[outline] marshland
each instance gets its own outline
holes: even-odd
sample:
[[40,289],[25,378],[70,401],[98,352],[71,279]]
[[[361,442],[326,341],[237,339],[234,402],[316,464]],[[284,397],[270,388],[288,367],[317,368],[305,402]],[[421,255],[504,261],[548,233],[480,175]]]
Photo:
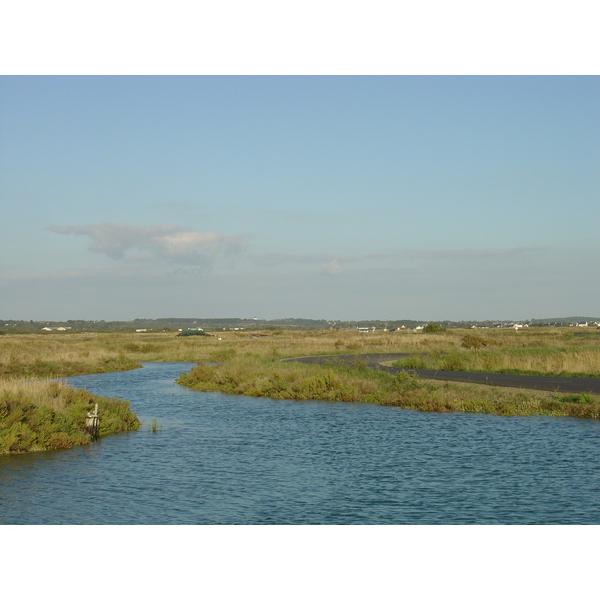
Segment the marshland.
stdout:
[[[234,331],[211,332],[211,336],[176,337],[173,333],[36,333],[0,336],[0,453],[68,447],[89,441],[81,428],[85,414],[98,399],[81,391],[77,391],[52,379],[84,374],[115,372],[139,368],[139,362],[190,362],[199,364],[177,382],[198,391],[213,391],[278,399],[325,400],[345,402],[366,402],[424,411],[490,413],[505,415],[533,415],[568,416],[597,419],[600,415],[600,398],[594,394],[572,394],[423,380],[406,371],[396,375],[372,370],[358,359],[346,364],[333,358],[323,366],[284,362],[280,359],[312,355],[355,355],[367,353],[405,353],[409,356],[393,364],[409,369],[428,369],[582,377],[600,377],[600,338],[595,327],[582,332],[573,327],[551,328],[468,330],[450,329],[427,332],[404,331],[364,333],[345,329]],[[139,422],[124,401],[99,399],[104,415],[102,434],[139,428]]]

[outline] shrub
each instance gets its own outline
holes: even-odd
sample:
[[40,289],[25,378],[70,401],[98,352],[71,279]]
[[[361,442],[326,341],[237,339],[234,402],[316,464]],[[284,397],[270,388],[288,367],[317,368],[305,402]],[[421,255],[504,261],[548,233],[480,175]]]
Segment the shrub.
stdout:
[[67,448],[91,442],[90,437],[84,430],[85,416],[97,402],[101,416],[100,423],[100,436],[106,435],[120,431],[136,430],[139,426],[139,422],[135,414],[130,411],[129,403],[121,400],[101,398],[93,395],[85,390],[76,390],[63,383],[53,382],[35,381],[31,382],[0,382],[0,454]]
[[446,331],[446,330],[447,329],[440,325],[433,323],[428,323],[423,329],[423,333],[442,333]]
[[452,352],[443,357],[441,364],[441,369],[448,371],[463,371],[466,367],[464,359],[458,352]]
[[564,402],[580,404],[589,404],[593,403],[593,399],[590,394],[584,392],[580,394],[571,394],[563,396],[558,398],[560,402]]
[[209,360],[213,362],[222,362],[227,361],[232,359],[236,356],[237,352],[235,349],[230,348],[230,349],[219,350],[211,352],[209,355]]
[[419,388],[419,381],[416,376],[405,371],[397,373],[396,382],[399,387],[402,391],[415,390]]
[[468,334],[462,337],[461,346],[468,349],[478,349],[484,347],[488,345],[486,341],[480,336],[473,334]]
[[396,367],[397,366],[404,368],[413,369],[427,369],[428,365],[425,357],[420,355],[414,354],[394,363]]
[[328,366],[334,368],[339,371],[346,372],[369,372],[369,368],[366,361],[357,356],[353,356],[347,360],[343,360],[339,358],[328,359],[324,362],[324,366]]

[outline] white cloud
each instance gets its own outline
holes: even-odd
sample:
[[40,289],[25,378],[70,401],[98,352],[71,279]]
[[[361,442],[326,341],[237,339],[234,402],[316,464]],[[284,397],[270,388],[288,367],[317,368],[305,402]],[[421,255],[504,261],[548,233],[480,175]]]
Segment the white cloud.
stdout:
[[336,275],[340,273],[341,269],[338,261],[335,259],[325,264],[320,268],[320,272],[327,275]]
[[246,237],[240,235],[234,236],[210,232],[201,232],[173,225],[140,226],[125,224],[102,223],[104,224],[76,226],[52,226],[47,229],[58,234],[87,235],[90,239],[89,249],[94,252],[102,253],[116,260],[124,259],[129,251],[141,252],[143,256],[128,254],[129,258],[145,260],[156,259],[170,263],[191,264],[207,267],[219,259],[229,259],[242,253],[247,245]]

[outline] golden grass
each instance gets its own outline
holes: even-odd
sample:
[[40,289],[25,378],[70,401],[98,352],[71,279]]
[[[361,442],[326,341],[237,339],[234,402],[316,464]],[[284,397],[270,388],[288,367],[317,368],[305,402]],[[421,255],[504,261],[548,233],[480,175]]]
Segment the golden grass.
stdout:
[[560,394],[543,391],[493,387],[473,384],[421,380],[404,372],[397,375],[371,369],[358,363],[350,366],[334,362],[324,366],[287,362],[283,363],[245,354],[215,365],[201,364],[179,378],[178,383],[198,391],[220,391],[226,393],[278,399],[339,401],[346,402],[366,402],[424,411],[488,413],[508,416],[521,415],[567,416],[596,419],[600,417],[600,398],[591,394]]
[[15,453],[70,448],[76,445],[88,443],[92,440],[84,428],[85,416],[95,404],[99,404],[100,422],[100,435],[106,435],[120,431],[136,430],[140,424],[135,414],[130,411],[129,403],[120,400],[103,398],[95,396],[85,390],[77,390],[61,382],[46,380],[33,380],[9,381],[0,381],[0,453]]
[[70,389],[65,382],[49,380],[25,380],[0,380],[0,398],[12,397],[22,399],[35,405],[47,407],[53,410],[64,411],[67,406],[67,390]]
[[250,338],[251,330],[211,332],[215,337],[176,337],[174,333],[110,333],[5,335],[0,337],[0,378],[29,376],[52,377],[135,368],[135,362],[208,360],[212,353],[227,350],[277,358],[322,354],[397,353],[431,354],[456,353],[470,370],[488,370],[511,369],[544,373],[568,373],[594,375],[600,373],[600,336],[574,336],[574,328],[532,328],[516,332],[505,329],[477,330],[476,335],[485,341],[486,346],[479,350],[470,350],[461,345],[465,336],[474,334],[472,330],[451,330],[437,334],[377,331],[368,334],[345,330],[263,331],[267,336]]
[[33,334],[14,336],[3,336],[0,340],[0,379],[31,377],[59,377],[90,373],[107,372],[137,368],[137,364],[123,354],[106,345],[97,335],[50,336]]
[[[411,353],[415,359],[422,355],[431,360],[454,362],[446,366],[484,371],[507,370],[553,374],[597,375],[600,371],[600,335],[575,336],[574,328],[531,328],[517,332],[503,329],[477,330],[454,330],[433,334],[376,331],[368,334],[345,330],[262,331],[267,335],[256,337],[251,330],[211,332],[213,337],[176,337],[174,333],[141,333],[24,334],[0,336],[0,382],[7,386],[19,380],[121,370],[137,367],[137,362],[169,361],[204,362],[212,360],[227,364],[207,373],[218,373],[217,379],[186,381],[196,389],[214,389],[234,393],[280,397],[376,402],[421,410],[480,412],[503,414],[538,414],[565,415],[597,418],[597,397],[589,395],[565,395],[455,383],[428,382],[411,379],[384,380],[381,375],[365,372],[347,374],[341,366],[327,368],[278,362],[280,358],[315,355],[375,353]],[[56,383],[27,383],[30,404],[38,404],[56,412],[64,410],[60,393],[56,393]],[[463,341],[466,335],[476,335],[486,343],[479,350],[464,348]],[[17,393],[16,388],[6,388],[9,397]],[[209,367],[195,369],[196,374]]]
[[412,354],[408,357],[399,361],[394,365],[408,368],[444,370],[548,375],[559,376],[583,376],[600,377],[600,345],[591,346],[557,346],[513,348],[509,347],[501,348],[488,347],[477,349],[468,349],[456,347],[444,352],[437,351]]

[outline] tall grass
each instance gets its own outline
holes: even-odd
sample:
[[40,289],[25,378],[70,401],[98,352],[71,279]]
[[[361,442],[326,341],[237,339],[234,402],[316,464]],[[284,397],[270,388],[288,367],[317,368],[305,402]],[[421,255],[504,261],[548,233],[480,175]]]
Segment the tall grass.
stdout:
[[555,346],[554,347],[504,348],[485,348],[475,349],[453,348],[448,353],[436,352],[424,354],[415,354],[395,363],[393,365],[408,368],[459,371],[467,371],[557,376],[583,376],[600,377],[600,347],[586,346],[567,347]]
[[[268,336],[250,338],[250,331],[218,331],[221,341],[216,337],[177,338],[173,333],[124,333],[46,334],[6,335],[0,337],[0,378],[28,376],[50,377],[135,368],[140,361],[203,361],[230,351],[282,358],[308,355],[378,353],[401,353],[424,354],[447,353],[453,351],[472,362],[474,368],[512,368],[545,372],[600,373],[600,344],[595,336],[574,336],[571,328],[532,328],[519,332],[503,329],[491,329],[474,336],[484,340],[480,356],[474,351],[463,356],[463,340],[466,335],[475,335],[469,330],[450,330],[440,333],[389,332],[362,333],[347,330],[267,331]],[[556,351],[555,360],[560,354],[562,363],[549,367],[525,363],[525,357],[546,351]],[[528,350],[523,354],[513,353],[510,364],[495,363],[494,355],[508,355],[517,350]]]
[[177,382],[196,391],[219,391],[227,393],[277,399],[341,401],[346,402],[367,402],[423,411],[450,412],[455,411],[507,415],[533,415],[566,416],[600,419],[600,398],[592,395],[561,395],[543,391],[495,388],[483,385],[423,381],[405,372],[396,375],[370,369],[360,362],[349,364],[332,362],[325,367],[291,362],[278,363],[256,356],[244,355],[216,365],[200,364],[180,377]]
[[[199,390],[218,390],[231,393],[278,398],[373,402],[421,410],[483,412],[502,414],[541,414],[597,418],[598,402],[594,395],[589,402],[581,395],[562,396],[545,392],[522,391],[467,384],[430,382],[373,371],[360,363],[346,365],[333,361],[327,366],[279,363],[279,358],[312,355],[329,355],[371,353],[411,353],[404,366],[422,368],[572,375],[600,375],[600,348],[596,336],[575,336],[572,328],[532,329],[526,331],[494,330],[474,333],[470,330],[449,330],[437,333],[389,332],[361,333],[343,330],[273,331],[266,336],[250,338],[250,331],[224,331],[213,337],[178,338],[172,333],[156,334],[112,333],[4,335],[0,337],[0,383],[5,384],[29,378],[54,377],[137,368],[140,361],[187,361],[201,363],[187,376],[182,376],[180,383]],[[4,416],[0,418],[1,452],[69,446],[85,439],[78,427],[92,402],[87,396],[79,401],[70,395],[80,392],[58,391],[47,381],[36,393],[33,382],[18,390],[5,388],[1,395]],[[101,416],[101,434],[137,427],[126,404],[112,401],[113,408]],[[44,429],[38,438],[36,427]],[[97,399],[102,409],[104,399]]]
[[4,336],[0,339],[0,379],[30,377],[62,377],[83,374],[118,371],[139,368],[138,364],[119,350],[114,350],[103,344],[98,344],[97,338],[86,336],[44,336],[34,335]]
[[450,330],[440,333],[425,334],[410,332],[377,332],[367,334],[343,330],[287,331],[268,332],[268,336],[250,338],[249,332],[232,331],[220,332],[221,340],[216,337],[177,338],[173,333],[159,334],[139,334],[129,333],[52,335],[8,335],[0,337],[0,378],[39,377],[52,377],[130,369],[138,367],[138,361],[183,361],[196,362],[230,357],[232,353],[249,353],[272,358],[292,357],[305,355],[379,353],[408,353],[412,355],[404,365],[413,368],[426,368],[502,372],[600,376],[600,344],[596,336],[574,336],[571,328],[532,328],[526,331],[488,330],[482,334],[464,330]]
[[85,416],[97,403],[99,407],[101,436],[117,432],[137,429],[140,424],[135,414],[130,411],[129,402],[98,397],[84,390],[76,390],[62,382],[48,381],[0,381],[0,453],[14,453],[66,448],[91,442],[90,436],[84,430]]

